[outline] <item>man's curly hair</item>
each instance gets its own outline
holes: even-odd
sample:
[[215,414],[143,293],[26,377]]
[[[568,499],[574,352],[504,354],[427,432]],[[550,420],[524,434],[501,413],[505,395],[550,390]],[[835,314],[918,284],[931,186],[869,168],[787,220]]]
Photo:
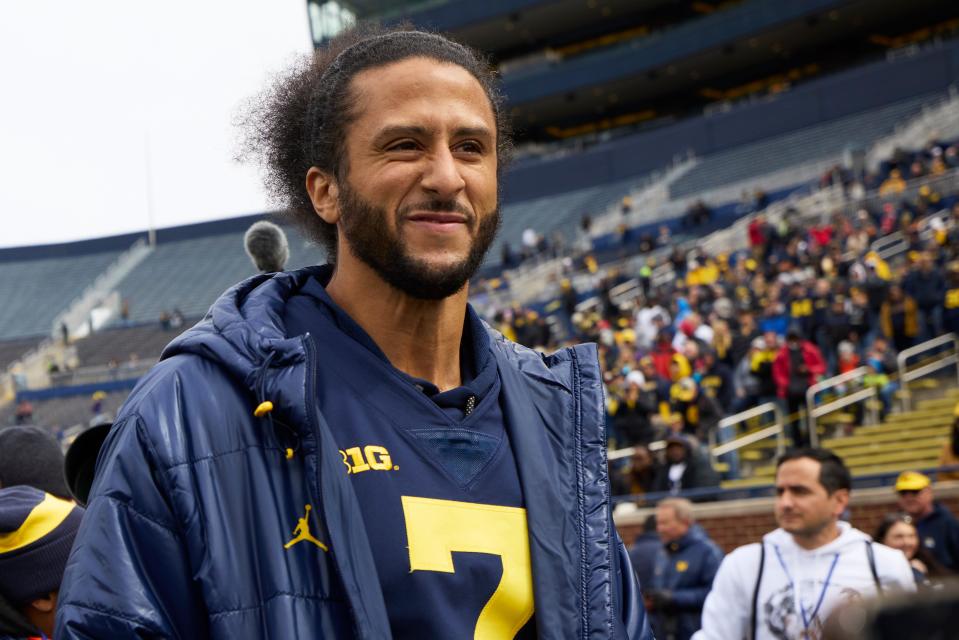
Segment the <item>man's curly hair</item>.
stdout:
[[510,132],[496,75],[485,57],[473,50],[438,34],[414,30],[407,26],[386,30],[373,26],[365,26],[340,34],[324,48],[303,59],[275,79],[269,88],[250,102],[239,124],[246,130],[239,157],[256,159],[265,169],[265,184],[270,194],[286,210],[286,214],[308,238],[324,247],[331,262],[336,262],[337,226],[325,222],[316,214],[305,185],[307,171],[314,166],[341,181],[348,175],[345,140],[348,127],[358,116],[350,83],[359,72],[415,57],[423,57],[463,67],[480,83],[490,101],[496,124],[498,168],[500,176],[508,163],[511,150]]

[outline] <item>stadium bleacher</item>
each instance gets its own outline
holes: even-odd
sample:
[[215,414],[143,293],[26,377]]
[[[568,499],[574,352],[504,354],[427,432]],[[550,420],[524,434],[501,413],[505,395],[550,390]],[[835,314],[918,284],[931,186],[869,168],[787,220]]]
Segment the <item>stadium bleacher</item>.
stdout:
[[132,358],[144,362],[152,362],[156,360],[164,347],[187,327],[165,329],[156,322],[149,322],[145,324],[128,327],[113,327],[94,333],[75,343],[78,361],[85,367],[102,365],[128,363]]
[[848,149],[865,149],[876,140],[892,132],[896,126],[920,112],[922,106],[938,96],[934,95],[920,96],[876,109],[838,119],[707,156],[697,165],[670,185],[670,196],[674,199],[692,196],[710,189],[734,183],[827,157],[837,157]]
[[[223,291],[240,281],[255,274],[255,270],[243,248],[243,232],[204,236],[193,239],[178,240],[159,244],[149,256],[124,278],[118,287],[121,297],[129,302],[129,320],[134,323],[158,321],[163,312],[172,313],[177,308],[185,318],[198,318],[205,314],[209,307]],[[317,248],[308,246],[293,235],[290,242],[290,260],[287,268],[295,268],[318,262],[323,255]]]
[[0,371],[5,370],[9,365],[18,360],[25,354],[39,344],[42,338],[32,337],[16,339],[0,339]]
[[50,335],[57,315],[63,311],[121,254],[118,250],[70,257],[0,262],[0,300],[5,301],[0,307],[0,339]]
[[[129,393],[129,389],[117,391],[104,392],[100,401],[100,411],[96,413],[92,410],[94,400],[91,393],[64,396],[42,400],[31,401],[33,409],[32,418],[27,424],[43,426],[59,434],[72,427],[88,425],[92,419],[98,416],[112,419]],[[15,423],[16,406],[9,406],[0,410],[0,428]]]

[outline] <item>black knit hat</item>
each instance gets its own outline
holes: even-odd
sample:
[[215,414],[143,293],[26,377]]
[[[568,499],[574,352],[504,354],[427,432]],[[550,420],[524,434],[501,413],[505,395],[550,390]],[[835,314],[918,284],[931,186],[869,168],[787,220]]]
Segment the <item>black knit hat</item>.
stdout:
[[83,509],[70,502],[33,488],[21,485],[0,489],[0,594],[16,607],[59,590],[69,554],[82,519]]
[[64,477],[64,456],[58,443],[48,432],[33,426],[14,426],[0,429],[0,487],[7,487],[17,485],[28,485],[62,498],[71,499]]

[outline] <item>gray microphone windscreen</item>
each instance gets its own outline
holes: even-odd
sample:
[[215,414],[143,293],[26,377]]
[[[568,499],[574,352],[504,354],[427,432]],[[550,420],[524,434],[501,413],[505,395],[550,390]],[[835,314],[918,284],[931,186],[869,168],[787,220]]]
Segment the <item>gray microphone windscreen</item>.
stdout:
[[280,227],[268,221],[256,221],[245,233],[244,240],[245,250],[258,270],[262,272],[275,272],[283,270],[289,257],[289,249],[286,235]]

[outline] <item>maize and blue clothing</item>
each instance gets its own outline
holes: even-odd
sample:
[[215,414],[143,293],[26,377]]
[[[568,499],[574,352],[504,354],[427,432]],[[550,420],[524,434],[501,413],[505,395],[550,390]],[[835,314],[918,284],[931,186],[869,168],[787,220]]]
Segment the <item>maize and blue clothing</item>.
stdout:
[[23,613],[24,607],[35,600],[48,599],[51,593],[58,591],[70,551],[85,510],[73,503],[31,486],[15,485],[0,488],[0,639],[42,637],[42,632],[33,625]]
[[[225,292],[202,322],[169,344],[157,366],[139,382],[121,410],[100,455],[85,518],[64,576],[57,617],[57,639],[145,636],[171,638],[402,638],[444,634],[448,637],[514,637],[533,632],[541,639],[651,637],[629,559],[612,523],[606,462],[602,381],[595,347],[583,344],[546,357],[508,341],[470,316],[463,387],[442,393],[395,371],[322,297],[331,267],[312,267],[301,271],[256,276]],[[429,630],[411,630],[411,625],[425,620]],[[488,358],[478,347],[488,335]],[[492,365],[496,379],[484,382]]]
[[942,565],[952,571],[959,571],[959,522],[951,512],[941,504],[937,502],[933,504],[933,510],[930,514],[916,522],[917,532],[921,543]]
[[[500,400],[500,383],[487,334],[475,312],[468,308],[461,351],[463,385],[441,393],[431,382],[409,376],[393,367],[381,349],[328,295],[318,281],[312,280],[286,305],[285,320],[288,332],[331,337],[316,344],[320,364],[316,379],[316,397],[325,414],[351,478],[367,528],[394,637],[470,637],[479,616],[500,582],[506,558],[487,553],[459,553],[453,556],[455,572],[411,571],[408,548],[411,523],[408,499],[422,499],[437,508],[454,508],[467,519],[470,513],[489,513],[489,518],[478,517],[479,526],[487,526],[490,545],[505,533],[497,528],[494,519],[502,515],[513,516],[525,538],[525,511],[515,460],[506,432]],[[528,546],[523,539],[525,566],[513,568],[529,574]],[[535,623],[528,623],[520,637],[535,637]],[[431,532],[426,544],[442,545],[441,536]]]
[[694,527],[678,540],[661,546],[655,564],[654,574],[649,589],[667,595],[661,598],[662,606],[652,617],[652,625],[657,638],[661,640],[689,640],[700,627],[703,606],[723,558],[723,553],[700,527]]

